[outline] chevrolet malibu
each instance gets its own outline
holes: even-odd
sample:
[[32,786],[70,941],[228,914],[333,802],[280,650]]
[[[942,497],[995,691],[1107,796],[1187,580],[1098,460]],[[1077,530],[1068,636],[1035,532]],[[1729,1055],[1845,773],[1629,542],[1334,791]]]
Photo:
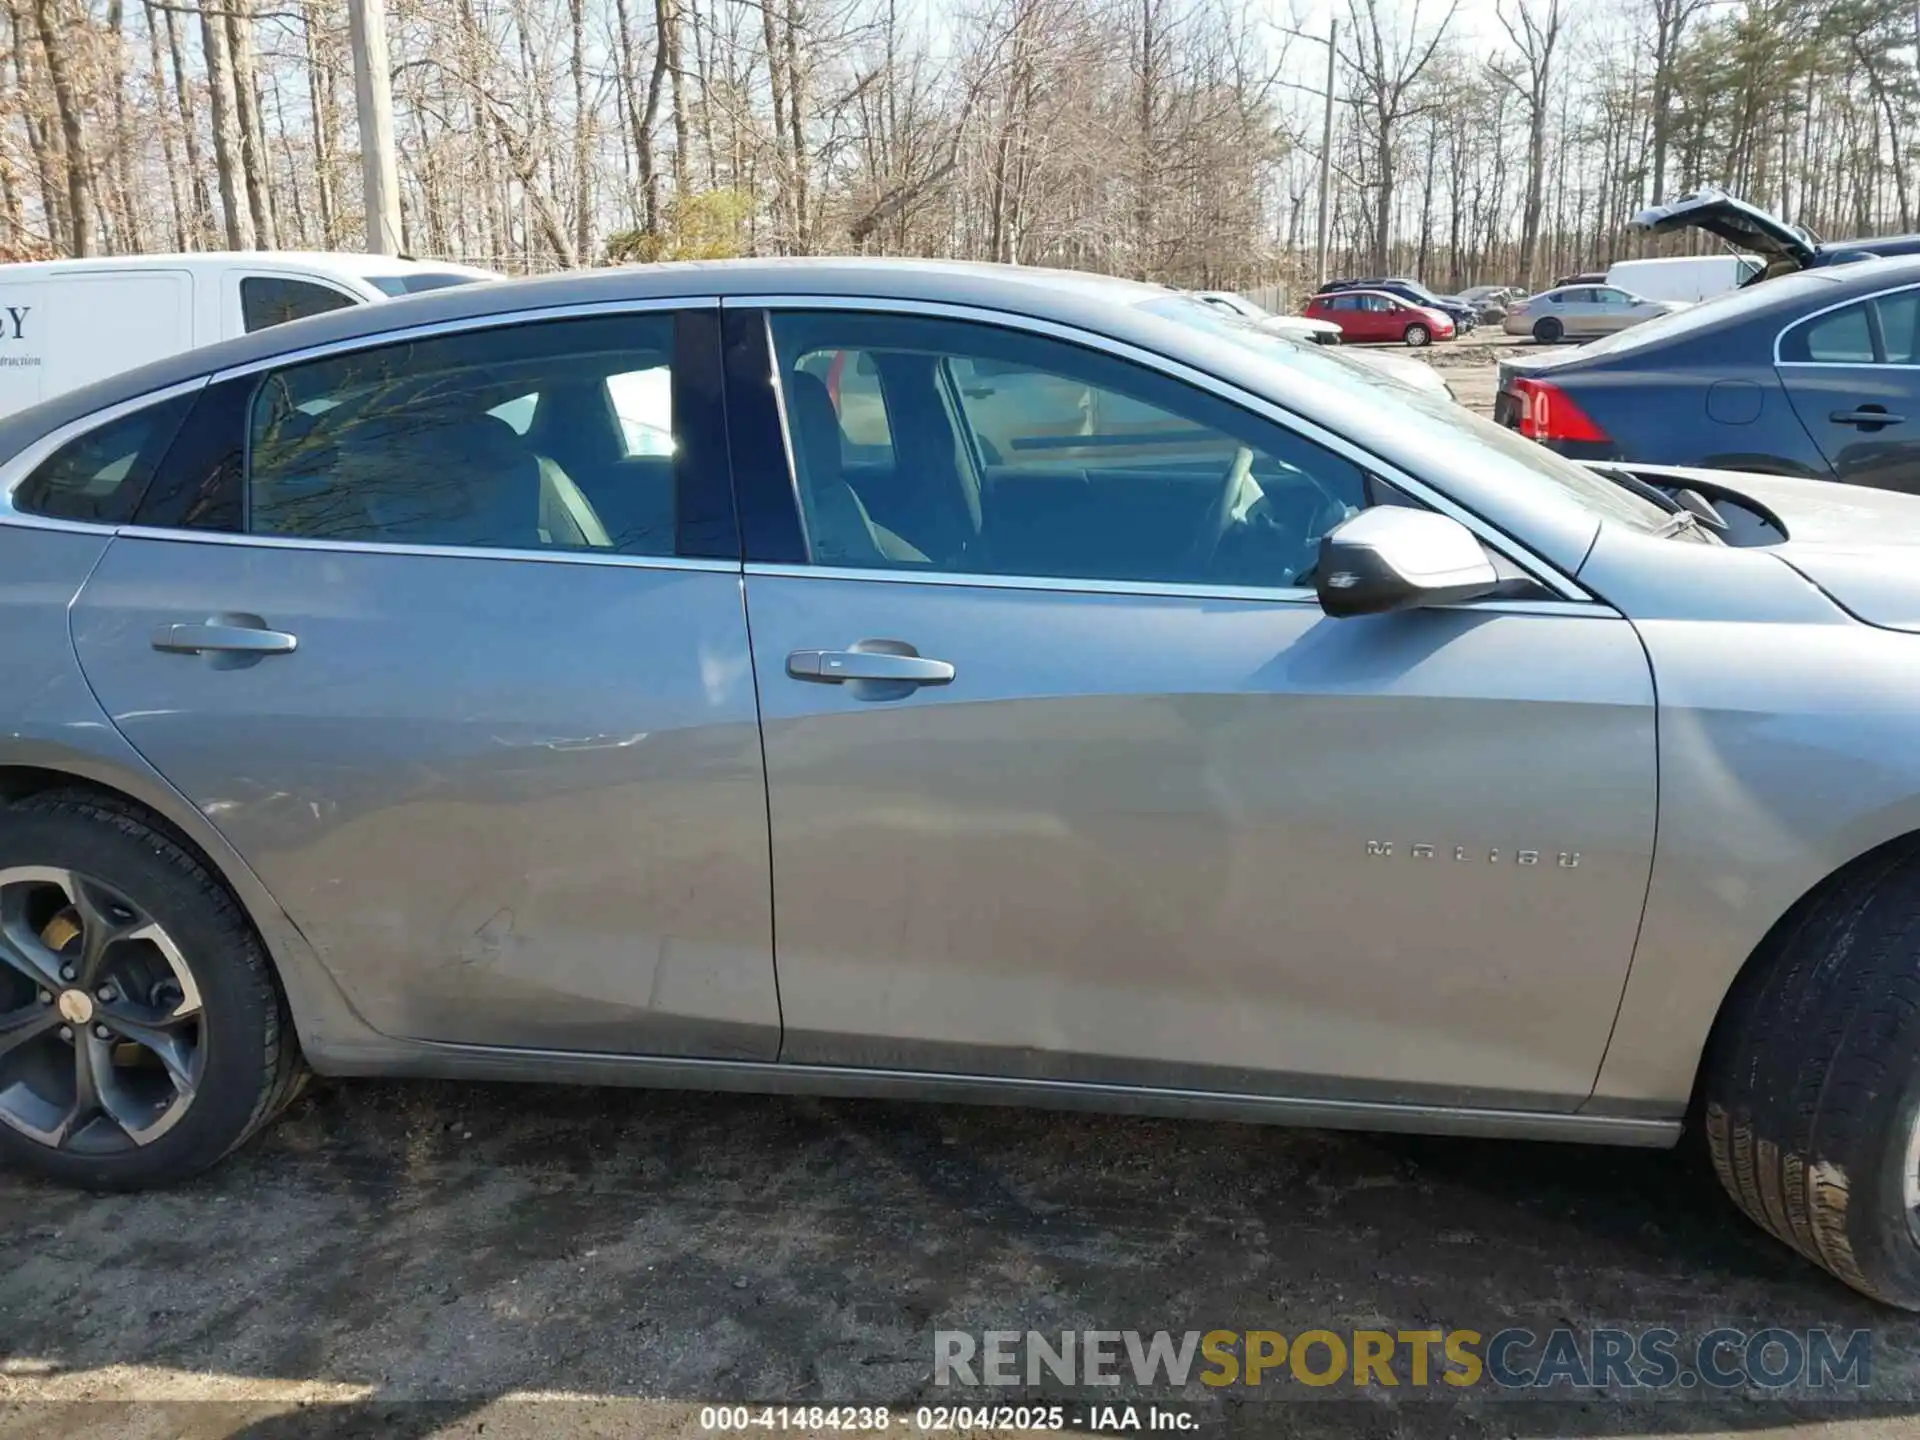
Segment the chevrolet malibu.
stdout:
[[297,322],[104,380],[0,424],[0,1154],[13,1166],[90,1188],[157,1185],[211,1166],[272,1118],[308,1074],[509,1078],[1041,1104],[1318,1125],[1667,1146],[1696,1124],[1734,1201],[1782,1241],[1870,1296],[1920,1306],[1920,500],[1786,478],[1585,466],[1309,348],[1168,313],[1187,299],[1122,281],[949,264],[817,261],[655,267],[449,291]]

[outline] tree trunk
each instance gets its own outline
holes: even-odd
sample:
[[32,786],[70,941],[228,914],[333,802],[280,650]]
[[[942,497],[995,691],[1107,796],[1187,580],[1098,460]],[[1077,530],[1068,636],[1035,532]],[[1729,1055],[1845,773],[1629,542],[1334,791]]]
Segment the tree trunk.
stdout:
[[800,59],[799,37],[802,26],[801,0],[787,0],[786,42],[795,225],[795,252],[801,254],[810,253],[812,224],[809,190],[810,153],[804,130],[806,71]]
[[211,106],[216,169],[224,219],[227,248],[250,251],[256,245],[256,231],[244,191],[242,175],[241,142],[227,28],[219,10],[209,8],[220,0],[201,0],[198,9]]
[[276,226],[264,134],[259,103],[258,73],[254,42],[254,0],[217,0],[224,8],[245,194],[258,245],[267,249],[277,248]]
[[174,249],[184,252],[190,249],[188,201],[184,192],[173,132],[164,108],[167,89],[159,28],[154,23],[154,12],[149,4],[146,11],[150,59],[150,80],[158,109],[154,119],[161,143],[163,160],[167,173],[173,222]]
[[171,63],[192,201],[192,249],[204,245],[214,230],[212,197],[207,184],[196,114],[192,99],[182,42],[171,9],[160,9],[149,2],[147,14],[150,29],[157,22],[165,29],[167,49]]
[[93,215],[92,162],[82,121],[81,104],[74,87],[67,49],[67,15],[55,13],[60,0],[35,0],[34,14],[61,129],[66,166],[66,198],[70,254],[80,258],[93,254]]

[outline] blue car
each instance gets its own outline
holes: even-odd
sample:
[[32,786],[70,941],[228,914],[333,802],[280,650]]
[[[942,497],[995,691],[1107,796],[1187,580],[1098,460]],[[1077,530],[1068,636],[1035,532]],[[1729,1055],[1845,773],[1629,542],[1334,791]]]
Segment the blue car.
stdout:
[[1572,350],[1530,354],[1500,363],[1495,419],[1571,458],[1733,469],[1834,480],[1894,490],[1920,491],[1920,256],[1898,256],[1810,268],[1746,287]]

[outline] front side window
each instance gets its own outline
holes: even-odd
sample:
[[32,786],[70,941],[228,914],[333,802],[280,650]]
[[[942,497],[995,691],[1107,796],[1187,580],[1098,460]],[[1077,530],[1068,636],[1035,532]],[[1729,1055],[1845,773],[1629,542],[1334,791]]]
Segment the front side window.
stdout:
[[182,395],[141,409],[89,431],[67,442],[39,465],[16,489],[12,501],[20,512],[50,518],[108,524],[129,523],[157,467],[193,403],[192,395]]
[[279,324],[351,306],[357,303],[353,298],[328,286],[281,276],[248,276],[241,279],[240,286],[244,330],[250,333]]
[[599,317],[436,336],[309,362],[270,373],[251,402],[246,480],[249,528],[254,533],[320,540],[541,550],[603,550],[666,556],[674,552],[673,322],[668,314]]
[[[867,568],[1126,582],[1281,587],[1308,585],[1322,535],[1367,503],[1367,477],[1356,464],[1204,390],[1108,354],[1042,336],[976,323],[848,312],[782,312],[772,318],[782,400],[812,556],[816,563]],[[868,356],[879,383],[870,391],[829,385],[834,356]],[[885,460],[872,458],[855,437],[878,432],[889,437]]]

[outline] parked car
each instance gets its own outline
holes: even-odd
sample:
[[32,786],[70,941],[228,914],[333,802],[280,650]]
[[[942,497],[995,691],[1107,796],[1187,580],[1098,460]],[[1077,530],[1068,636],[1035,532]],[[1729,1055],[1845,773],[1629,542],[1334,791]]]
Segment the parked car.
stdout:
[[[942,1098],[1662,1146],[1697,1112],[1720,1179],[1754,1221],[1883,1302],[1920,1307],[1920,1252],[1909,1201],[1920,1132],[1920,794],[1920,500],[1734,474],[1716,492],[1758,544],[1726,545],[1704,523],[1692,476],[1592,470],[1312,347],[1168,316],[1163,289],[1042,271],[928,262],[748,262],[599,271],[351,308],[170,358],[0,420],[0,1157],[86,1187],[133,1188],[199,1172],[246,1140],[316,1071]],[[672,393],[673,454],[626,454],[608,381],[662,372]],[[826,378],[878,374],[872,441],[852,450]],[[1095,395],[1074,435],[1012,423],[1067,390]],[[600,505],[639,492],[657,523],[626,530]],[[972,419],[983,402],[1004,422],[990,447]]]
[[1259,327],[1312,343],[1326,345],[1341,344],[1343,337],[1339,327],[1331,322],[1299,316],[1275,314],[1234,292],[1214,291],[1191,292],[1195,299],[1217,311],[1235,316]]
[[[1262,313],[1263,318],[1255,322],[1237,307],[1205,303],[1164,307],[1161,313],[1216,327],[1221,325],[1252,326],[1260,333],[1294,343],[1318,343],[1323,340],[1322,330],[1331,331],[1333,344],[1340,342],[1339,328],[1327,321]],[[1443,376],[1433,367],[1416,358],[1397,352],[1358,346],[1342,346],[1335,352],[1343,362],[1446,401],[1457,398]],[[1207,295],[1197,294],[1191,297],[1195,302],[1207,302]],[[1295,326],[1315,327],[1304,334],[1291,328]]]
[[0,265],[0,418],[108,375],[191,348],[313,314],[442,287],[498,278],[491,272],[458,265],[362,254],[282,252],[125,256]]
[[1312,297],[1305,311],[1307,317],[1336,323],[1347,342],[1392,342],[1420,348],[1436,340],[1452,340],[1455,333],[1452,317],[1442,310],[1425,307],[1384,291],[1350,289]]
[[1512,304],[1502,325],[1509,335],[1530,335],[1537,343],[1548,344],[1609,334],[1670,313],[1682,307],[1673,302],[1651,300],[1611,286],[1575,285],[1554,289]]
[[1405,277],[1390,278],[1335,280],[1320,286],[1320,293],[1359,289],[1380,291],[1398,296],[1412,304],[1448,315],[1459,333],[1467,333],[1478,324],[1478,308],[1456,297],[1445,297],[1437,295],[1419,282]]
[[1468,288],[1457,297],[1461,302],[1473,308],[1480,324],[1493,324],[1504,320],[1509,306],[1513,300],[1524,297],[1525,292],[1516,287],[1493,285],[1482,285]]
[[1764,268],[1762,262],[1755,257],[1728,253],[1719,255],[1659,257],[1616,262],[1607,273],[1607,285],[1654,300],[1694,303],[1740,287]]
[[1578,285],[1597,285],[1607,283],[1607,270],[1596,270],[1575,273],[1563,276],[1554,282],[1554,288]]
[[1628,222],[1631,228],[1652,234],[1666,234],[1696,227],[1741,250],[1761,256],[1765,266],[1742,283],[1754,283],[1811,268],[1854,262],[1866,258],[1920,254],[1920,234],[1822,241],[1810,231],[1717,189],[1707,188],[1641,211]]
[[1577,351],[1501,362],[1497,419],[1567,454],[1590,458],[1731,467],[1920,492],[1920,256],[1818,268],[1722,296]]

